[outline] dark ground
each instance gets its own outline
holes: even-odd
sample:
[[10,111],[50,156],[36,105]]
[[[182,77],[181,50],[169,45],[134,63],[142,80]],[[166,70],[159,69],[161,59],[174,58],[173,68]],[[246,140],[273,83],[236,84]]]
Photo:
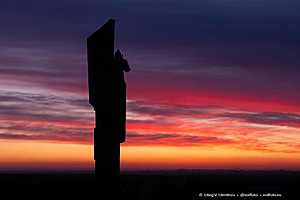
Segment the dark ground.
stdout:
[[[142,172],[124,172],[121,176],[121,186],[122,194],[120,199],[128,199],[133,200],[180,199],[184,200],[195,199],[249,199],[253,200],[270,199],[285,199],[298,200],[296,191],[300,190],[300,172],[278,171],[236,171],[188,170],[178,170],[176,171]],[[77,199],[110,199],[101,197],[101,188],[97,187],[95,175],[90,173],[75,173],[71,174],[61,173],[40,173],[30,174],[0,174],[0,191],[2,195],[9,195],[10,198],[15,197],[26,199],[32,197],[40,199],[51,198],[60,199],[64,197],[68,199],[76,198]],[[241,193],[249,194],[249,193],[261,195],[266,193],[281,194],[283,197],[203,197],[199,197],[199,193],[206,194],[221,193],[225,194],[228,193],[238,195]]]

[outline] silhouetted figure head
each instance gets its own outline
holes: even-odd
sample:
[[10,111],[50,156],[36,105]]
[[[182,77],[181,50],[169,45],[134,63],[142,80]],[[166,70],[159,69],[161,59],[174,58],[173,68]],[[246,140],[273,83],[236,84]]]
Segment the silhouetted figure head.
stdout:
[[131,70],[128,63],[126,59],[124,59],[122,54],[121,53],[119,49],[115,52],[115,61],[118,68],[119,66],[121,70],[127,72],[129,72]]

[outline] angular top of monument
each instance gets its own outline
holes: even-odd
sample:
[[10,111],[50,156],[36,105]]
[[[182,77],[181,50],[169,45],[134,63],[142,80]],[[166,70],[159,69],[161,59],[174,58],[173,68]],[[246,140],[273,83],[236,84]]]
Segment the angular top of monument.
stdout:
[[111,74],[114,58],[114,39],[115,21],[112,19],[110,19],[102,26],[90,36],[87,39],[88,63],[88,72],[89,94],[89,100],[91,105],[95,108],[96,106],[96,102],[100,100],[100,95],[102,91],[107,88],[103,87],[108,81]]
[[114,31],[115,21],[114,19],[109,19],[106,23],[93,33],[87,38],[87,42],[91,41],[92,42],[94,40],[98,40],[99,37],[103,37],[103,33],[106,32],[108,31],[106,30],[110,30]]

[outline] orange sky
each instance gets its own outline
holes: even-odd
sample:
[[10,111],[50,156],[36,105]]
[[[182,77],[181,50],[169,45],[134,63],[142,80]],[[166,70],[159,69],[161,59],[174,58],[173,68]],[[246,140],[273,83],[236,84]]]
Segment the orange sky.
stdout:
[[231,168],[254,169],[300,169],[300,64],[299,60],[300,44],[299,36],[300,28],[299,1],[244,1],[164,1],[163,6],[160,1],[139,1],[137,5],[133,1],[125,0],[118,4],[113,1],[75,1],[72,5],[67,1],[40,1],[34,0],[34,4],[21,3],[16,7],[15,2],[11,1],[0,8],[0,27],[5,27],[0,34],[0,170],[93,170],[93,141],[94,113],[88,101],[88,79],[86,38],[106,21],[108,16],[116,19],[115,49],[120,49],[132,69],[126,76],[127,88],[127,141],[122,146],[122,169],[127,170],[192,168],[227,169]]
[[[210,146],[204,147],[198,146],[194,147],[188,146],[181,147],[171,146],[153,146],[149,145],[145,146],[141,145],[139,146],[123,146],[121,149],[121,166],[122,170],[149,170],[172,169],[260,169],[264,170],[279,169],[284,169],[299,170],[300,162],[300,158],[299,153],[265,152],[257,150],[239,150],[228,147]],[[1,148],[0,160],[1,170],[9,171],[38,170],[63,170],[67,171],[80,170],[93,170],[94,163],[92,158],[93,154],[93,150],[92,145],[72,144],[60,144],[51,142],[39,141],[10,141],[0,140]]]
[[51,170],[62,170],[66,171],[83,170],[92,170],[94,164],[92,155],[93,149],[92,145],[73,144],[57,143],[50,142],[44,141],[35,141],[13,140],[0,140],[0,148],[1,152],[0,157],[0,162],[1,170],[8,171],[24,171],[31,170],[36,171]]
[[[122,170],[179,169],[183,168],[190,169],[267,169],[300,169],[300,111],[292,104],[269,100],[261,101],[248,101],[242,98],[216,97],[208,95],[193,95],[184,95],[180,98],[162,95],[155,99],[150,96],[146,99],[130,94],[127,104],[127,141],[121,147],[121,164]],[[92,139],[94,123],[94,113],[83,95],[76,96],[72,95],[63,98],[53,95],[22,94],[3,92],[9,100],[0,102],[1,107],[8,106],[9,113],[0,115],[0,153],[0,170],[88,170],[92,170],[94,165]],[[12,102],[13,98],[18,99]]]
[[[208,95],[198,96],[191,96],[188,101],[184,101],[180,98],[173,99],[169,96],[159,96],[159,99],[142,99],[131,94],[127,104],[127,141],[121,146],[121,164],[122,170],[194,169],[263,169],[267,170],[276,169],[300,169],[300,116],[298,111],[292,104],[268,101],[248,101],[244,99],[223,97],[216,98]],[[47,112],[42,111],[43,105],[40,101],[42,96],[35,100],[20,102],[16,101],[2,102],[0,106],[9,105],[9,109],[16,104],[19,108],[12,114],[0,115],[1,126],[0,131],[1,136],[0,143],[0,170],[92,170],[94,165],[93,156],[92,136],[94,124],[94,113],[89,105],[73,99],[79,98],[72,96],[61,99],[57,96],[53,96],[46,102]],[[10,98],[33,98],[17,94],[7,93]]]

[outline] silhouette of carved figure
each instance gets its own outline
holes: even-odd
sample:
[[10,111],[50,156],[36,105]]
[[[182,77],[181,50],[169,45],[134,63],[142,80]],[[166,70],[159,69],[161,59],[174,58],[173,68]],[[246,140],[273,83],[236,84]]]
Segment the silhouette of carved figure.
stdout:
[[119,124],[116,125],[116,127],[120,127],[120,129],[115,131],[118,131],[119,135],[119,142],[121,143],[125,142],[126,134],[126,85],[124,77],[124,71],[128,72],[131,70],[128,63],[126,59],[124,59],[119,49],[115,52],[114,61],[114,66],[115,66],[117,70],[115,84],[116,82],[117,86],[115,89],[116,94],[120,96],[116,97],[117,100],[118,98],[119,102],[120,103],[116,103],[115,109],[116,109],[115,113],[119,113]]
[[87,39],[88,63],[89,95],[89,102],[94,107],[96,126],[94,130],[94,149],[95,171],[98,180],[100,180],[100,184],[103,193],[114,190],[116,195],[116,190],[120,185],[119,181],[120,167],[120,143],[124,142],[126,137],[126,85],[124,77],[124,72],[130,71],[130,67],[119,50],[114,53],[114,35],[115,21],[111,19]]
[[121,53],[119,49],[118,49],[115,54],[115,62],[117,67],[126,72],[129,72],[131,70],[128,63],[126,59],[124,59],[122,54]]

